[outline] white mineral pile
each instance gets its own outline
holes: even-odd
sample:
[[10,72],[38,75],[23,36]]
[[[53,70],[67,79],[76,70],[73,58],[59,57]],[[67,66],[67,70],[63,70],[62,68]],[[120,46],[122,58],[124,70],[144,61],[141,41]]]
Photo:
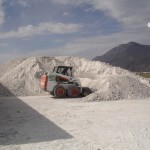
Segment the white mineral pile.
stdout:
[[123,69],[117,67],[113,67],[107,64],[100,62],[91,61],[83,58],[75,57],[33,57],[26,59],[18,59],[2,65],[0,65],[0,82],[7,90],[0,90],[0,95],[10,96],[10,93],[17,96],[42,95],[49,94],[46,92],[42,92],[40,89],[38,76],[40,72],[47,71],[51,71],[54,66],[61,65],[69,65],[74,67],[76,77],[80,78],[82,85],[91,88],[94,92],[88,96],[83,99],[90,101],[110,100],[127,99],[142,98],[146,98],[150,97],[150,87],[149,83],[145,79],[138,76],[130,72]]

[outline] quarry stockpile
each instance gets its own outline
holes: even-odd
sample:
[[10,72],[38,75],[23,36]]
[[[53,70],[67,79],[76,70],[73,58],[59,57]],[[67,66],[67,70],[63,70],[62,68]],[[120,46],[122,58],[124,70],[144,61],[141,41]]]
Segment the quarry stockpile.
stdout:
[[48,95],[48,93],[40,90],[39,83],[39,76],[45,71],[52,71],[53,67],[59,65],[66,65],[73,66],[75,71],[75,76],[79,78],[83,86],[91,88],[94,92],[81,100],[92,101],[110,100],[131,99],[135,99],[146,98],[150,97],[150,87],[149,83],[145,79],[134,74],[126,70],[122,69],[118,67],[113,67],[105,63],[93,61],[78,57],[42,57],[33,57],[25,59],[20,59],[14,60],[4,64],[0,65],[0,95],[3,96],[20,96],[43,95]]

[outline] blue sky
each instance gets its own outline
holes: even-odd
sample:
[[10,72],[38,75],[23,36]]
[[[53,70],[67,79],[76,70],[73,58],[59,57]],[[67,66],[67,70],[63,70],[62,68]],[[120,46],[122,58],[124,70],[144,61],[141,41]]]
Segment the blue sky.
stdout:
[[120,44],[132,41],[139,42],[145,44],[150,44],[150,28],[147,27],[147,23],[150,22],[150,1],[148,0],[100,0],[0,0],[0,61],[3,61],[20,57],[26,57],[43,55],[54,56],[68,55],[73,56],[80,56],[90,58],[103,54],[108,50]]

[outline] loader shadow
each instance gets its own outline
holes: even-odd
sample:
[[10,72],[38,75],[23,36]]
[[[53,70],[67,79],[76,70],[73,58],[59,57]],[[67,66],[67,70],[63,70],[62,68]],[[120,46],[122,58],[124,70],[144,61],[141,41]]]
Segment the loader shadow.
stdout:
[[59,127],[54,123],[48,119],[46,118],[34,109],[28,105],[26,104],[20,99],[16,97],[6,88],[0,83],[0,95],[5,95],[4,93],[2,94],[2,92],[8,92],[9,96],[12,96],[10,97],[0,97],[0,145],[8,145],[13,144],[17,145],[21,144],[34,143],[50,141],[62,139],[68,139],[73,138],[71,135],[64,130]]
[[73,97],[75,98],[71,97],[66,97],[68,96],[64,97],[58,97],[52,96],[51,98],[55,100],[65,100],[69,99],[67,100],[76,99],[83,98],[83,96],[81,97]]

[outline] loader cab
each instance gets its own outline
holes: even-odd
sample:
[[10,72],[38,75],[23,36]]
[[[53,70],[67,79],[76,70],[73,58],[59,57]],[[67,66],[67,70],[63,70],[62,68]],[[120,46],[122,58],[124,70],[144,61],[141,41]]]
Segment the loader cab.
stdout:
[[56,66],[58,67],[54,67],[53,72],[54,73],[62,74],[68,76],[73,77],[73,67],[69,66]]

